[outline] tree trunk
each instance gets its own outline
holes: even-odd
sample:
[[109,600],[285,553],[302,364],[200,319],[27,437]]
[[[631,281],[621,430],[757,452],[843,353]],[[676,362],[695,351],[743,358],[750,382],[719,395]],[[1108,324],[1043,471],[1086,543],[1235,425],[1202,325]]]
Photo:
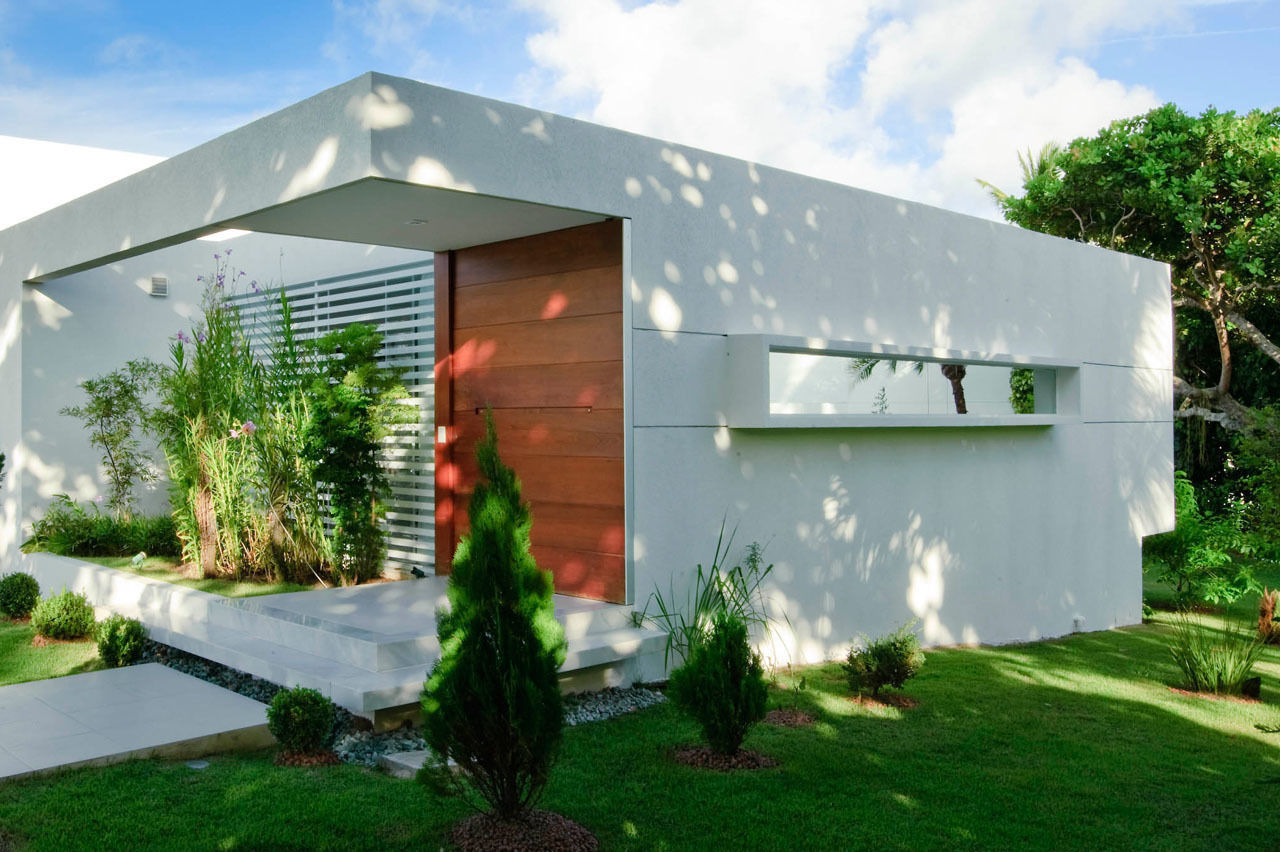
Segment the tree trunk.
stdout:
[[217,577],[217,526],[212,494],[207,473],[201,465],[197,483],[194,511],[198,534],[199,567],[203,578]]
[[962,382],[966,375],[966,367],[962,364],[941,364],[942,375],[950,382],[957,414],[967,414],[967,405]]

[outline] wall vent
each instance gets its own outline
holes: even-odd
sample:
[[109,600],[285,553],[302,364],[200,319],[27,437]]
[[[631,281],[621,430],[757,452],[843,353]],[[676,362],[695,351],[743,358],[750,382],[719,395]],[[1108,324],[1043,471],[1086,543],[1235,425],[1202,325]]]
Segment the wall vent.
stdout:
[[168,293],[168,284],[167,277],[161,276],[151,276],[150,283],[149,294],[154,297],[167,297]]

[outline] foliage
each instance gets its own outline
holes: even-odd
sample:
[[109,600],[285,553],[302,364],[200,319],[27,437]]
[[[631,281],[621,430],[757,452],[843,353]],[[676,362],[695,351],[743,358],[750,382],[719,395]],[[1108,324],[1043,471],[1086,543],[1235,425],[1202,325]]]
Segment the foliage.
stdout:
[[1243,685],[1252,675],[1254,666],[1261,655],[1264,645],[1252,630],[1239,625],[1229,624],[1221,631],[1184,612],[1175,619],[1172,642],[1170,650],[1177,666],[1184,678],[1183,685],[1192,691],[1237,695],[1241,693]]
[[178,556],[182,552],[172,516],[134,516],[124,519],[101,512],[95,503],[89,511],[63,493],[55,496],[44,516],[34,523],[32,537],[22,544],[25,551],[44,551],[67,556],[130,556],[142,552],[157,556]]
[[[884,359],[873,357],[858,357],[850,359],[848,369],[852,382],[856,384],[869,379],[879,364],[886,364],[891,373],[895,373],[900,365],[908,368],[917,374],[922,374],[926,366],[926,362],[906,361],[899,359]],[[939,363],[942,376],[948,381],[952,391],[956,414],[968,414],[963,381],[967,374],[967,366],[957,363]],[[887,404],[882,391],[875,401],[875,413],[887,413]],[[885,403],[882,411],[881,402]]]
[[668,695],[679,708],[697,721],[707,742],[714,751],[724,754],[736,754],[750,728],[764,717],[767,699],[767,688],[759,656],[751,649],[746,622],[731,612],[722,609],[715,614],[708,633],[692,646],[683,665],[671,673]]
[[199,565],[204,576],[248,577],[300,582],[321,578],[329,561],[312,462],[299,450],[309,416],[307,392],[317,371],[314,355],[295,339],[289,303],[281,291],[273,308],[271,294],[264,294],[266,355],[255,354],[232,291],[245,273],[232,271],[225,255],[218,253],[203,297],[201,318],[191,333],[178,332],[171,346],[171,359],[161,382],[161,407],[156,420],[169,464],[174,511],[186,558]]
[[323,336],[314,346],[322,366],[320,373],[312,382],[310,392],[311,416],[303,435],[303,455],[315,465],[315,478],[326,489],[333,531],[334,569],[345,582],[359,582],[377,575],[386,548],[379,524],[382,511],[379,501],[389,490],[387,478],[378,458],[381,444],[391,424],[411,421],[412,411],[401,403],[409,396],[400,381],[402,370],[380,364],[378,358],[382,337],[372,326],[356,323]]
[[149,632],[138,620],[117,614],[112,615],[98,623],[94,631],[99,655],[105,665],[112,668],[132,665],[140,658]]
[[84,594],[70,591],[64,588],[61,593],[41,600],[34,608],[31,615],[31,625],[39,635],[52,639],[76,639],[88,636],[93,629],[95,617],[94,611]]
[[1258,612],[1258,639],[1265,644],[1280,645],[1280,623],[1275,619],[1277,606],[1280,601],[1280,590],[1264,588],[1260,598]]
[[[770,623],[763,594],[763,585],[774,569],[772,564],[765,565],[763,561],[763,547],[757,542],[748,543],[741,563],[726,567],[736,529],[725,539],[725,524],[722,520],[714,555],[708,569],[699,562],[685,601],[680,601],[675,589],[674,577],[665,596],[659,588],[653,591],[640,618],[653,620],[667,635],[663,664],[670,669],[673,660],[679,661],[687,658],[692,647],[708,636],[716,616],[726,611],[745,623],[749,630],[767,627]],[[651,605],[656,607],[656,613],[651,615],[648,610]]]
[[[481,476],[469,503],[470,531],[458,545],[448,586],[449,609],[437,614],[441,657],[430,673],[422,695],[424,738],[442,764],[424,774],[424,779],[463,793],[473,791],[498,815],[507,819],[533,808],[546,787],[562,735],[563,712],[557,674],[567,652],[563,629],[554,616],[552,574],[539,568],[529,552],[531,517],[515,472],[500,460],[492,414],[486,417],[486,436],[475,448]],[[457,775],[443,765],[450,759],[457,764]]]
[[1034,389],[1034,370],[1022,368],[1015,368],[1011,370],[1009,381],[1010,391],[1009,400],[1015,414],[1033,414],[1035,410]]
[[889,686],[902,689],[907,681],[917,675],[923,665],[925,658],[916,635],[914,621],[906,624],[891,633],[873,640],[863,636],[853,645],[842,667],[851,689],[860,692],[865,689],[870,689],[873,695],[878,695],[880,689]]
[[0,451],[0,486],[2,486],[4,481],[5,475],[5,465],[6,457],[4,453]]
[[22,572],[14,572],[0,577],[0,611],[11,619],[24,618],[30,614],[40,600],[40,590],[38,582],[32,575]]
[[1034,169],[1025,169],[1022,196],[995,193],[1008,220],[1035,230],[1154,258],[1170,264],[1181,345],[1187,310],[1211,324],[1217,364],[1188,362],[1186,349],[1178,352],[1175,391],[1183,415],[1207,415],[1235,429],[1248,424],[1248,411],[1232,396],[1236,349],[1242,342],[1275,364],[1280,361],[1280,350],[1257,322],[1274,312],[1280,257],[1280,110],[1254,111],[1242,116],[1210,109],[1194,118],[1170,103],[1137,117],[1116,121],[1093,137],[1076,139],[1066,149],[1048,150]]
[[1255,415],[1250,427],[1236,436],[1233,466],[1241,472],[1239,483],[1249,498],[1243,507],[1245,528],[1254,535],[1254,543],[1274,556],[1280,555],[1280,404],[1255,409]]
[[302,687],[279,690],[272,699],[267,711],[268,729],[286,752],[310,755],[319,754],[331,749],[333,742],[333,724],[335,711],[333,702],[316,690]]
[[125,366],[99,377],[82,381],[78,385],[88,398],[83,405],[63,407],[59,413],[82,420],[90,435],[90,444],[102,451],[101,461],[110,483],[107,504],[118,519],[127,520],[132,516],[136,485],[153,482],[157,478],[151,458],[142,450],[138,436],[151,417],[146,397],[158,380],[158,365],[146,359],[129,360]]
[[1247,594],[1261,591],[1248,563],[1235,557],[1253,552],[1253,540],[1241,530],[1242,519],[1240,507],[1235,506],[1224,516],[1208,516],[1200,511],[1195,489],[1184,472],[1176,471],[1174,484],[1176,525],[1173,531],[1147,537],[1143,544],[1144,560],[1149,570],[1154,568],[1157,579],[1174,587],[1176,602],[1185,603],[1200,600],[1216,603],[1230,603]]

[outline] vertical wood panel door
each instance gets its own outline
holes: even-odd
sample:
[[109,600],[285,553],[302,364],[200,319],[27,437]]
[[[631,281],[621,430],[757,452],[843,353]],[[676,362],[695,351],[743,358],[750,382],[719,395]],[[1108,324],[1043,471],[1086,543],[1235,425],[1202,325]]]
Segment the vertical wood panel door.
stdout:
[[557,592],[613,602],[625,601],[622,229],[620,221],[607,222],[437,254],[436,294],[436,509],[437,573],[448,573],[455,546],[467,529],[467,506],[478,474],[473,448],[484,434],[484,409],[493,409],[502,457],[518,474],[533,514],[532,553],[540,566],[553,572]]

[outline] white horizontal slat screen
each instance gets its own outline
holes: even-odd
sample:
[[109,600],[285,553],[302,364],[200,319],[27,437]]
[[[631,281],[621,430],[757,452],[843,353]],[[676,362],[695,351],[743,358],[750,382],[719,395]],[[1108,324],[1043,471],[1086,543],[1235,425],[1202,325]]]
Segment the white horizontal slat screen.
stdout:
[[[431,574],[434,568],[434,455],[433,440],[434,296],[433,259],[426,260],[284,286],[292,312],[295,332],[300,339],[314,339],[355,322],[371,323],[383,334],[382,362],[404,368],[402,379],[417,413],[416,422],[397,426],[384,443],[383,459],[392,489],[386,508],[387,567],[406,571],[415,566]],[[265,355],[266,335],[278,311],[278,290],[267,296],[250,292],[236,297],[244,325],[258,353]]]

